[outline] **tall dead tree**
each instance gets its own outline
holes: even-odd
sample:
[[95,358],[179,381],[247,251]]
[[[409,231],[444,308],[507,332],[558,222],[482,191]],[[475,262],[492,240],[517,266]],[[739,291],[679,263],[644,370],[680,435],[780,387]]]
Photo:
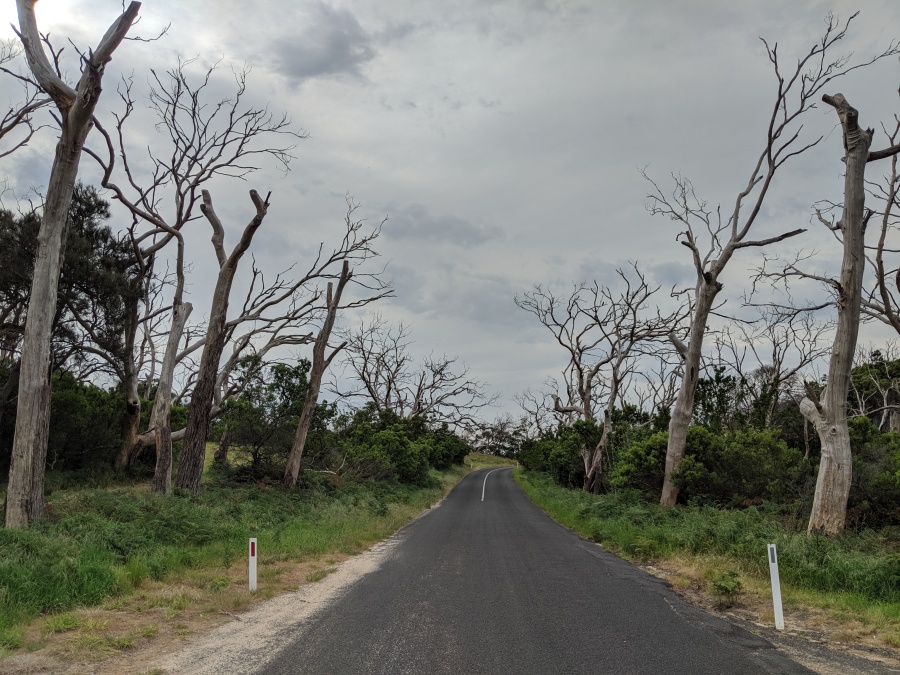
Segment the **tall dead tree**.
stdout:
[[347,344],[343,342],[326,355],[327,347],[341,303],[341,296],[352,275],[348,261],[344,262],[336,288],[329,282],[327,286],[325,315],[322,326],[315,340],[307,390],[294,440],[289,455],[283,479],[284,486],[289,489],[295,486],[298,478],[303,453],[308,433],[316,408],[324,374],[335,357]]
[[584,490],[600,492],[603,466],[613,431],[613,411],[621,404],[631,377],[636,371],[642,356],[650,356],[659,349],[659,342],[672,334],[684,316],[684,310],[680,308],[665,314],[651,304],[652,298],[659,288],[650,286],[637,265],[632,264],[633,275],[617,270],[625,288],[621,293],[595,283],[591,285],[579,284],[565,301],[540,287],[515,299],[519,307],[534,314],[567,352],[569,358],[564,373],[567,384],[567,399],[564,403],[557,394],[553,396],[554,412],[573,415],[577,419],[592,422],[601,414],[602,429],[599,441],[593,446],[585,446],[582,450],[585,474]]
[[763,39],[778,85],[761,150],[753,165],[746,185],[738,192],[731,212],[723,214],[720,206],[710,210],[705,201],[698,198],[690,181],[680,177],[675,178],[675,188],[670,197],[648,177],[653,189],[648,196],[648,208],[651,213],[667,216],[684,228],[676,239],[690,250],[697,281],[693,290],[691,323],[687,345],[676,339],[672,340],[684,360],[684,373],[670,424],[661,505],[671,506],[676,503],[679,491],[675,478],[684,455],[688,428],[691,423],[696,386],[700,373],[703,344],[709,319],[723,286],[720,278],[735,253],[744,248],[762,248],[800,234],[806,230],[798,229],[759,239],[751,239],[751,230],[756,223],[777,172],[789,160],[819,144],[822,136],[808,142],[801,140],[803,129],[800,118],[814,107],[818,95],[825,86],[836,78],[896,52],[895,46],[863,63],[850,66],[846,56],[828,60],[828,52],[845,36],[854,14],[842,27],[829,15],[823,37],[787,73],[783,73],[777,45],[771,46]]
[[57,302],[57,288],[66,234],[67,217],[77,175],[82,149],[92,125],[93,113],[101,93],[101,82],[106,65],[136,19],[140,6],[140,2],[132,2],[106,32],[95,50],[82,57],[82,76],[74,88],[62,80],[44,52],[34,10],[35,0],[17,0],[19,31],[29,68],[39,86],[53,101],[59,114],[60,134],[47,188],[24,338],[20,373],[16,428],[13,445],[6,505],[5,523],[7,527],[23,527],[43,515],[43,482],[48,438],[50,385],[48,379],[51,326]]
[[821,441],[822,451],[813,504],[808,527],[810,533],[838,534],[844,530],[852,473],[852,458],[847,420],[847,401],[859,327],[862,298],[862,283],[865,266],[865,228],[873,212],[865,209],[866,186],[865,169],[868,162],[897,155],[900,146],[892,146],[885,150],[874,152],[869,151],[874,131],[859,127],[858,111],[852,107],[842,94],[822,96],[822,100],[834,108],[840,120],[843,135],[845,172],[843,209],[840,220],[832,227],[839,231],[844,246],[840,278],[834,284],[837,302],[837,321],[825,388],[819,397],[810,395],[801,402],[801,411],[815,428]]
[[219,268],[197,380],[191,396],[190,410],[177,472],[176,486],[198,493],[204,464],[206,442],[219,364],[226,341],[226,322],[230,293],[239,262],[251,244],[253,237],[265,218],[269,204],[269,194],[264,201],[255,190],[250,190],[250,197],[257,212],[244,229],[241,238],[230,254],[226,254],[224,246],[224,226],[215,211],[208,191],[203,190],[201,210],[214,230],[212,240],[219,264]]

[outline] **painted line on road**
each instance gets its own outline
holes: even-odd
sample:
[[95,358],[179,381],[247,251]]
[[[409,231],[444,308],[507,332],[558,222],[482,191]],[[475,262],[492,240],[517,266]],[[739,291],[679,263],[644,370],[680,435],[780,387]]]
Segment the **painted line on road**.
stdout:
[[483,488],[481,501],[483,502],[485,497],[486,482],[488,477],[494,472],[500,469],[495,469],[488,472],[485,477],[483,485]]

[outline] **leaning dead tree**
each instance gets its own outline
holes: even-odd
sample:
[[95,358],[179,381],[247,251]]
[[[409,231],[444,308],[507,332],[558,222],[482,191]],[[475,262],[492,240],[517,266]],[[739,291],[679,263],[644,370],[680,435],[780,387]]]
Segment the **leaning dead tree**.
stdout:
[[269,205],[269,194],[264,200],[254,189],[249,192],[256,212],[244,229],[240,239],[231,252],[226,254],[224,246],[224,226],[215,211],[208,191],[203,190],[201,210],[214,230],[212,239],[219,265],[219,270],[213,294],[213,300],[196,383],[191,396],[191,406],[179,461],[176,486],[198,493],[205,459],[205,449],[217,375],[219,371],[219,364],[226,341],[226,322],[231,289],[240,260],[248,249],[256,232],[266,216]]
[[60,136],[47,188],[25,331],[20,373],[16,428],[13,445],[6,505],[5,523],[7,527],[22,527],[43,515],[43,483],[49,424],[49,404],[50,388],[48,376],[52,322],[57,302],[57,289],[68,214],[82,150],[92,124],[93,114],[101,92],[101,82],[106,65],[136,19],[140,6],[140,2],[132,2],[119,18],[112,24],[95,49],[82,56],[82,74],[75,88],[64,82],[44,51],[34,9],[35,0],[17,0],[19,31],[29,68],[35,80],[57,108]]
[[342,294],[352,275],[349,264],[346,260],[335,288],[332,283],[327,283],[325,317],[314,344],[308,386],[295,436],[287,462],[283,478],[283,485],[290,490],[296,485],[299,473],[307,436],[316,408],[324,374],[333,360],[346,345],[346,341],[341,343],[326,355],[328,344],[341,303]]
[[776,174],[786,162],[819,144],[821,136],[808,141],[803,139],[802,116],[814,107],[821,89],[838,77],[896,52],[894,46],[864,63],[850,65],[847,56],[829,60],[829,52],[845,35],[855,13],[842,27],[829,15],[823,37],[799,58],[795,67],[783,73],[777,45],[771,46],[763,39],[777,82],[777,89],[760,152],[753,164],[748,181],[737,194],[730,212],[723,212],[720,206],[712,207],[697,196],[690,181],[676,176],[674,191],[669,195],[647,177],[653,189],[648,196],[648,211],[673,219],[682,229],[676,239],[690,251],[696,275],[692,301],[691,324],[687,343],[672,339],[684,362],[684,373],[670,424],[661,504],[669,507],[676,503],[679,490],[675,478],[684,455],[688,428],[691,422],[696,386],[700,373],[703,344],[710,316],[723,285],[720,278],[735,253],[744,248],[762,248],[801,234],[806,230],[796,229],[761,238],[751,236]]
[[553,396],[554,412],[574,415],[578,420],[603,422],[600,438],[595,446],[581,449],[585,472],[584,489],[597,493],[601,488],[602,473],[613,429],[613,413],[617,405],[621,405],[631,378],[638,370],[641,357],[650,357],[659,350],[659,343],[673,333],[685,315],[681,307],[665,314],[652,304],[652,298],[660,289],[649,284],[637,265],[632,264],[632,274],[617,270],[625,290],[618,292],[595,282],[591,285],[579,284],[567,298],[560,298],[539,286],[515,300],[518,306],[535,315],[568,354],[568,362],[564,372],[567,384],[567,400],[563,403],[558,394]]
[[457,366],[457,358],[427,356],[421,366],[416,365],[410,350],[409,330],[401,323],[393,327],[377,313],[369,322],[362,321],[358,328],[340,332],[341,339],[346,342],[343,361],[346,370],[351,373],[351,382],[333,381],[329,387],[337,396],[347,399],[359,398],[367,401],[380,411],[389,410],[403,418],[410,419],[418,417],[466,428],[475,426],[480,422],[478,415],[482,409],[493,404],[495,398],[486,394],[486,384],[470,378],[467,366]]

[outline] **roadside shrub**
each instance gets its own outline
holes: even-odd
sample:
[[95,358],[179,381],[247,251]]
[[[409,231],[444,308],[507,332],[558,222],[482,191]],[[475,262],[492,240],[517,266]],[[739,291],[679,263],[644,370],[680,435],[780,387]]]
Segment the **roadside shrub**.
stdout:
[[[718,434],[703,426],[695,426],[688,429],[685,455],[675,479],[680,488],[679,501],[730,506],[746,506],[767,501],[789,502],[797,498],[807,477],[812,474],[812,468],[797,449],[788,447],[775,430],[749,428]],[[635,443],[621,453],[611,478],[612,487],[637,489],[651,495],[658,495],[662,488],[668,432],[661,432]]]
[[900,524],[900,432],[878,433],[875,425],[866,418],[855,418],[851,421],[851,447],[853,454],[853,477],[848,504],[848,522],[856,527],[880,527]]
[[664,474],[666,452],[668,440],[668,432],[659,432],[643,440],[633,443],[619,454],[618,460],[610,478],[611,485],[616,488],[631,488],[650,494],[657,494],[661,492]]

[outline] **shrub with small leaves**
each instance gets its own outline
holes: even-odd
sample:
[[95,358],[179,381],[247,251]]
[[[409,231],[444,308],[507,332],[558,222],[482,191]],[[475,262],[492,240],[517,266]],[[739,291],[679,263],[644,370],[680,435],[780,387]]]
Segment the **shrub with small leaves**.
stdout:
[[738,576],[738,573],[732,570],[722,570],[715,575],[712,582],[712,592],[719,600],[721,607],[733,607],[742,590],[742,584]]

